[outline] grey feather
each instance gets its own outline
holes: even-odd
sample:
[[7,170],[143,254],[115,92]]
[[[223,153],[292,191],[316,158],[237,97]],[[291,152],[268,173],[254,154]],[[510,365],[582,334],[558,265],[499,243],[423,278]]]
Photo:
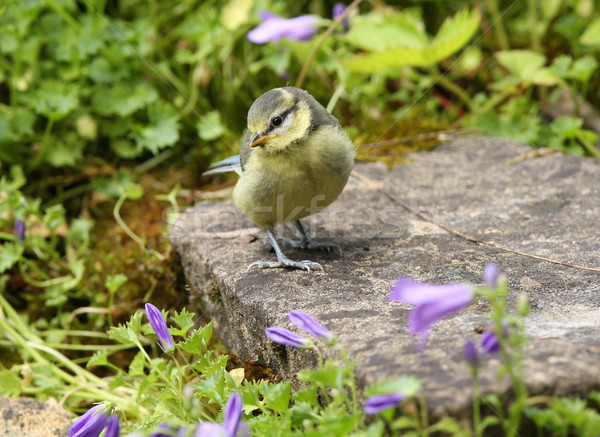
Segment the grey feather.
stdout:
[[217,162],[210,165],[211,170],[204,172],[203,175],[210,175],[229,172],[234,171],[239,174],[241,170],[240,155],[236,155],[227,158],[223,160]]

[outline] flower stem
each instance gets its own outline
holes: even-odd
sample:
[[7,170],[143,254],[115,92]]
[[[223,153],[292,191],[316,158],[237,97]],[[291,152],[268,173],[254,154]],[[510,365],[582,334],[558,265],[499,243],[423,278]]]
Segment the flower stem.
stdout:
[[312,62],[316,56],[319,50],[327,38],[334,31],[336,27],[346,19],[352,10],[358,6],[363,0],[354,0],[346,9],[343,14],[336,18],[332,24],[329,27],[321,36],[315,45],[313,49],[304,63],[302,68],[295,83],[295,87],[301,88],[304,81],[305,77]]

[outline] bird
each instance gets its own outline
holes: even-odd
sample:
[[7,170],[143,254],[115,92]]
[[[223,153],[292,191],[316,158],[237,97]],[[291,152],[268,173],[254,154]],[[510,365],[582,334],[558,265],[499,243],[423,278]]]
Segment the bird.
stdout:
[[281,223],[294,222],[301,235],[301,240],[280,239],[290,246],[309,250],[342,251],[336,243],[318,243],[311,240],[300,220],[323,209],[336,200],[344,188],[354,165],[356,149],[337,119],[331,114],[309,93],[302,89],[287,86],[270,90],[258,97],[250,107],[247,118],[247,129],[242,137],[239,154],[212,164],[205,175],[233,171],[240,175],[233,192],[233,202],[238,209],[265,232],[277,256],[277,261],[254,261],[247,268],[284,268],[310,271],[323,268],[319,263],[308,260],[293,261],[284,254],[274,233],[275,226]]

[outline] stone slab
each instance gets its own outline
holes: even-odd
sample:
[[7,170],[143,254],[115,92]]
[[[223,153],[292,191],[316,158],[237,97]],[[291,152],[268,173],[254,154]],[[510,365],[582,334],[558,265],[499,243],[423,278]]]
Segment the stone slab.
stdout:
[[4,437],[67,437],[73,420],[73,415],[60,407],[54,399],[50,399],[45,402],[29,398],[19,398],[13,399],[0,396],[0,435]]
[[[477,329],[488,322],[486,302],[478,302],[459,314],[436,325],[429,337],[426,353],[417,353],[417,340],[407,331],[408,306],[386,299],[396,278],[403,275],[431,283],[482,282],[481,275],[486,262],[496,262],[508,277],[511,288],[510,302],[514,305],[517,294],[526,293],[532,303],[526,326],[531,339],[526,351],[525,366],[530,392],[554,395],[584,394],[600,388],[600,274],[544,262],[483,246],[456,237],[417,217],[352,176],[337,202],[304,223],[316,241],[334,241],[341,246],[344,254],[310,253],[288,248],[283,250],[292,260],[310,259],[321,263],[326,272],[245,269],[252,261],[276,258],[263,234],[237,212],[231,201],[204,202],[183,214],[171,228],[170,239],[180,255],[193,300],[202,317],[215,321],[215,330],[231,351],[246,359],[269,366],[283,376],[292,378],[298,369],[315,364],[315,357],[305,351],[275,347],[264,336],[264,329],[273,325],[293,328],[286,315],[291,310],[305,310],[340,336],[341,345],[358,361],[357,374],[361,386],[403,374],[416,375],[424,380],[424,393],[433,414],[468,414],[472,391],[468,370],[461,356],[466,336],[478,340]],[[600,267],[600,165],[592,159],[556,154],[524,157],[532,149],[506,140],[473,136],[438,146],[434,151],[411,155],[411,162],[390,169],[379,163],[358,163],[354,170],[380,184],[393,195],[444,224],[475,237],[518,250],[574,264]],[[497,390],[508,396],[508,381],[495,382],[499,359],[492,357],[485,363],[482,373],[484,390]],[[284,228],[281,233],[291,236],[290,229]]]

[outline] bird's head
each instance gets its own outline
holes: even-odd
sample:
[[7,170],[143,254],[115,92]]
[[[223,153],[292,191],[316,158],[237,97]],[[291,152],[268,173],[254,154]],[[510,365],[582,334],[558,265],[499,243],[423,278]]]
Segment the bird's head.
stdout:
[[270,153],[284,150],[293,143],[307,137],[312,128],[313,118],[311,114],[310,95],[302,90],[291,88],[277,88],[267,92],[259,97],[251,106],[248,115],[248,127],[251,136],[250,143],[250,148],[263,148]]

